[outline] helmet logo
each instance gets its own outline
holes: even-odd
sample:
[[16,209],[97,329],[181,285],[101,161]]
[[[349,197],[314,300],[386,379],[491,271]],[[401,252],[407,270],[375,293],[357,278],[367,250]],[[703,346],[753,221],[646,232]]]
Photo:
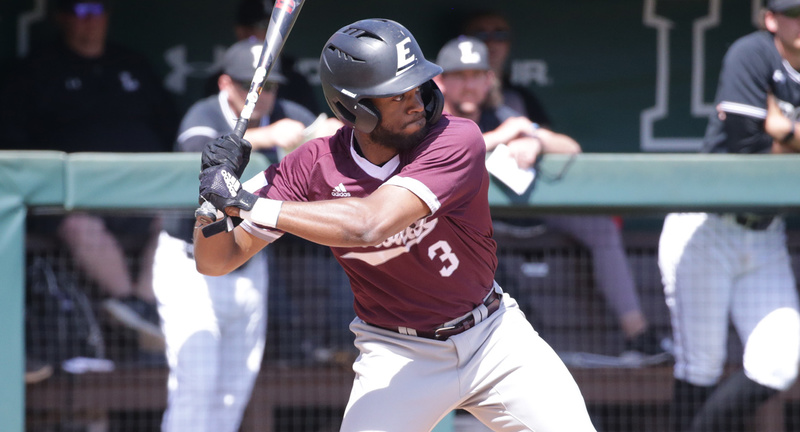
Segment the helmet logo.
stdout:
[[460,43],[459,42],[458,47],[461,52],[461,59],[460,59],[463,64],[475,64],[480,62],[481,60],[480,54],[474,50],[474,44],[470,41],[464,41]]
[[406,38],[396,44],[397,54],[397,61],[398,59],[396,76],[404,72],[411,65],[417,60],[414,54],[411,54],[411,49],[407,46],[412,43],[410,37],[406,37]]

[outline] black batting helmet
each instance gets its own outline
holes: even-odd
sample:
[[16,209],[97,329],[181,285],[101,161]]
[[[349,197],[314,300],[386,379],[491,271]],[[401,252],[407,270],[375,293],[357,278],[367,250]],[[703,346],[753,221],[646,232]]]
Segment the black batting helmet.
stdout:
[[381,115],[369,99],[398,95],[418,87],[422,87],[422,96],[429,124],[435,123],[440,117],[443,105],[442,94],[431,79],[442,72],[441,67],[426,60],[413,35],[399,23],[384,19],[366,19],[341,28],[325,44],[320,60],[320,78],[325,98],[333,113],[344,123],[364,133],[370,133],[379,123]]

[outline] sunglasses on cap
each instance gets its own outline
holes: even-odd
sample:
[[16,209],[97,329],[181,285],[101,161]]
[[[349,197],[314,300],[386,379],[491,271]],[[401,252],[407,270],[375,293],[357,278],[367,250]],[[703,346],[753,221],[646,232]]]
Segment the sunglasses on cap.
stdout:
[[790,18],[796,18],[800,17],[800,7],[796,7],[780,12],[780,14]]
[[510,32],[506,30],[496,30],[492,31],[482,31],[476,32],[473,36],[485,43],[490,41],[503,42],[510,40]]
[[96,3],[87,2],[83,3],[78,3],[74,4],[71,11],[76,17],[80,18],[84,18],[90,16],[97,16],[102,15],[105,11],[105,6],[101,3]]

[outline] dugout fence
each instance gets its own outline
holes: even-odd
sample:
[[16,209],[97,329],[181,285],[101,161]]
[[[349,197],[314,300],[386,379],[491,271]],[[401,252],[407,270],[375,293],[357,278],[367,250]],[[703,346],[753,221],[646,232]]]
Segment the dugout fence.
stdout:
[[[795,218],[800,206],[800,156],[584,154],[573,157],[549,155],[542,160],[534,187],[520,197],[496,182],[490,190],[499,248],[498,281],[518,300],[536,328],[565,359],[582,390],[599,431],[666,431],[667,408],[671,393],[671,364],[643,367],[593,361],[616,357],[624,344],[615,316],[595,285],[591,252],[573,239],[540,223],[540,216],[555,214],[614,216],[622,225],[625,250],[644,312],[660,335],[669,335],[669,320],[655,258],[661,222],[666,212],[684,210],[727,212],[750,210],[780,211],[788,215],[790,250],[796,270],[800,270],[800,234]],[[51,346],[55,340],[32,341],[26,333],[26,272],[36,260],[47,259],[60,271],[69,273],[69,254],[51,238],[25,234],[28,218],[85,210],[100,214],[169,219],[190,213],[196,207],[198,154],[66,154],[55,152],[0,152],[0,245],[3,251],[0,323],[5,331],[3,355],[0,361],[0,415],[1,430],[22,431],[88,430],[135,431],[157,430],[166,402],[166,366],[157,355],[139,356],[137,335],[109,327],[98,312],[105,349],[99,354],[115,364],[113,372],[68,373],[57,367],[52,377],[32,385],[23,383],[26,342]],[[268,341],[261,372],[241,430],[316,431],[336,430],[353,377],[349,365],[355,355],[346,326],[353,314],[344,276],[326,249],[288,236],[268,248],[270,269]],[[764,407],[753,432],[800,429],[800,388],[796,387]],[[459,413],[449,431],[481,431],[480,427]],[[732,370],[736,368],[741,348],[734,337],[728,340]],[[255,155],[245,177],[266,166],[266,160]]]

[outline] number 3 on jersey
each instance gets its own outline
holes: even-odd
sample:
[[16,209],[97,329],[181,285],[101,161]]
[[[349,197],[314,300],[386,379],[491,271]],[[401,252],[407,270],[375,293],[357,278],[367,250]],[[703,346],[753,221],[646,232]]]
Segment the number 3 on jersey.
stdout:
[[459,267],[459,260],[451,248],[448,242],[444,240],[440,240],[428,248],[428,256],[432,261],[438,254],[440,262],[447,263],[439,272],[443,277],[449,277]]

